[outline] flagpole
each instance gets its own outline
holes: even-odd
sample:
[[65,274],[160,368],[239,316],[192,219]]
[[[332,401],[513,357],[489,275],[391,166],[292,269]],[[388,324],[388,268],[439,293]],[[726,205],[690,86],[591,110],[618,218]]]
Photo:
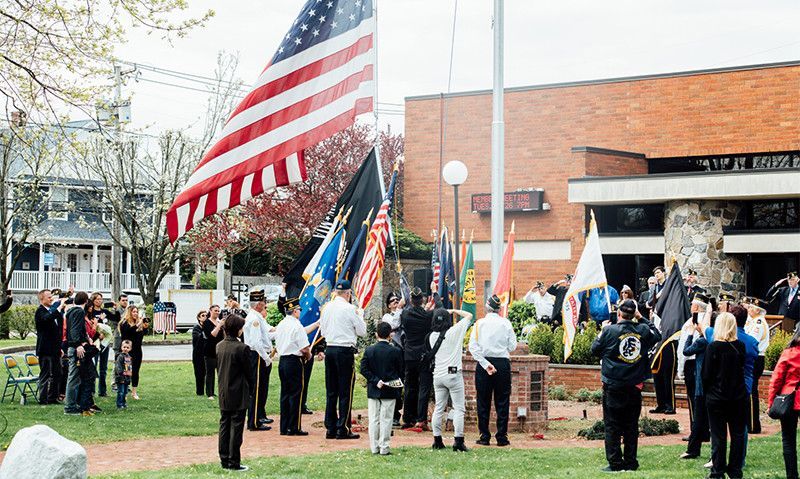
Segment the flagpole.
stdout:
[[503,44],[504,34],[503,30],[504,0],[494,0],[493,37],[493,112],[491,148],[492,153],[491,160],[491,272],[492,290],[498,275],[503,254],[504,218],[504,137],[503,102],[503,75],[504,53]]

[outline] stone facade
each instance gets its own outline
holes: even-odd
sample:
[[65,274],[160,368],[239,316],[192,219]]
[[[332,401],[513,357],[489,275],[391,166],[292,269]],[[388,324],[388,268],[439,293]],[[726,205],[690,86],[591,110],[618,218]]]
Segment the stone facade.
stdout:
[[699,284],[708,289],[714,297],[722,291],[734,293],[744,292],[745,286],[744,263],[741,259],[724,253],[723,229],[733,223],[741,208],[737,203],[722,201],[675,201],[666,204],[664,220],[665,240],[665,264],[669,266],[673,257],[683,272],[689,267],[697,271]]

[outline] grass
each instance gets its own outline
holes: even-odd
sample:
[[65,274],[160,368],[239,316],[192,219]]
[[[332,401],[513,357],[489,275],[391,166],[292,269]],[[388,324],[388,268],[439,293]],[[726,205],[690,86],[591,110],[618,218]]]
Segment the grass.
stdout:
[[12,347],[24,345],[29,345],[33,346],[36,342],[36,338],[35,334],[31,334],[24,339],[15,338],[5,339],[0,339],[0,348]]
[[[408,477],[423,478],[505,478],[548,479],[552,478],[593,479],[602,476],[600,469],[606,465],[602,442],[596,440],[597,448],[533,449],[510,449],[488,448],[474,449],[466,454],[456,454],[448,450],[434,452],[424,448],[397,448],[390,457],[374,456],[366,450],[319,454],[296,457],[278,457],[253,459],[244,461],[252,469],[245,473],[224,473],[216,463],[154,471],[128,472],[116,475],[100,476],[105,478],[160,479],[179,477],[185,479],[219,477],[254,478],[258,477],[303,478],[325,477],[392,478]],[[702,467],[705,459],[683,461],[676,458],[685,450],[685,445],[673,446],[648,446],[639,449],[640,470],[636,472],[618,473],[615,477],[642,479],[674,479],[706,477],[707,470]],[[776,479],[784,477],[780,437],[772,436],[750,440],[748,454],[748,465],[744,472],[746,477],[756,479]],[[704,457],[710,449],[706,444],[703,449]]]
[[[139,393],[143,400],[135,401],[128,397],[128,410],[118,411],[115,406],[115,398],[109,388],[109,397],[96,399],[103,412],[89,418],[64,415],[62,406],[41,406],[33,401],[24,406],[19,405],[19,394],[16,401],[0,404],[0,414],[8,420],[8,426],[0,436],[0,443],[7,444],[19,429],[36,424],[46,424],[64,436],[82,444],[168,436],[198,436],[215,434],[218,430],[219,411],[217,402],[196,396],[192,366],[190,362],[145,362],[142,367]],[[316,362],[310,383],[308,400],[311,410],[323,410],[325,400],[323,363]],[[270,376],[270,387],[267,405],[267,414],[276,415],[279,410],[279,381],[276,362]],[[354,409],[366,409],[366,394],[364,388],[355,387]],[[0,377],[0,381],[5,385],[6,375],[4,370]],[[3,422],[0,417],[0,429]]]
[[[184,332],[186,333],[171,334],[167,335],[167,339],[165,341],[162,334],[151,334],[145,335],[144,340],[145,343],[159,342],[191,342],[192,337],[190,332]],[[25,345],[26,346],[34,346],[36,342],[36,338],[35,333],[29,335],[24,339],[15,338],[5,339],[0,339],[0,349],[5,348]]]

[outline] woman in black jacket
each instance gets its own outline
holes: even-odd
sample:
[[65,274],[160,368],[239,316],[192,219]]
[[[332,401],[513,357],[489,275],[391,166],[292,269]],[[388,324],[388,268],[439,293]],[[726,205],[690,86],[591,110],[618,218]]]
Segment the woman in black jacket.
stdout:
[[220,318],[220,307],[217,305],[211,305],[208,316],[202,327],[204,342],[205,383],[206,394],[210,400],[214,400],[215,373],[217,368],[217,359],[216,346],[224,338],[223,327],[224,322]]
[[140,370],[143,357],[142,345],[144,336],[149,326],[146,318],[140,314],[139,310],[136,306],[130,305],[126,310],[122,320],[119,324],[119,328],[121,339],[131,341],[132,345],[130,353],[132,360],[132,366],[131,391],[133,399],[138,400],[140,399],[137,392],[140,374]]
[[204,354],[205,339],[204,341],[202,326],[208,315],[208,311],[202,310],[197,315],[197,321],[192,330],[192,360],[196,385],[196,394],[201,397],[204,393],[204,383],[206,371],[205,369]]
[[[717,317],[714,329],[713,341],[706,350],[702,370],[703,388],[706,398],[712,445],[712,468],[709,478],[724,478],[726,473],[730,479],[742,478],[742,466],[744,454],[746,416],[741,412],[746,410],[748,397],[744,380],[745,346],[737,337],[736,320],[731,313],[722,313]],[[727,430],[730,429],[730,455],[726,465]]]

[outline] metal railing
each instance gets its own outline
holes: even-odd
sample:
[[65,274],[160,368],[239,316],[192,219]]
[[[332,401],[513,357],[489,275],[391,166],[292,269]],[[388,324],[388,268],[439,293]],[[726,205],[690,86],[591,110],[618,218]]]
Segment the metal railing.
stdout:
[[[65,290],[72,284],[77,291],[88,291],[111,292],[111,273],[73,272],[45,272],[41,273],[37,271],[13,271],[10,287],[14,292],[33,292],[43,289],[59,288]],[[138,291],[138,277],[133,274],[122,274],[121,289],[129,291]],[[180,289],[180,276],[172,274],[164,277],[158,289]]]

